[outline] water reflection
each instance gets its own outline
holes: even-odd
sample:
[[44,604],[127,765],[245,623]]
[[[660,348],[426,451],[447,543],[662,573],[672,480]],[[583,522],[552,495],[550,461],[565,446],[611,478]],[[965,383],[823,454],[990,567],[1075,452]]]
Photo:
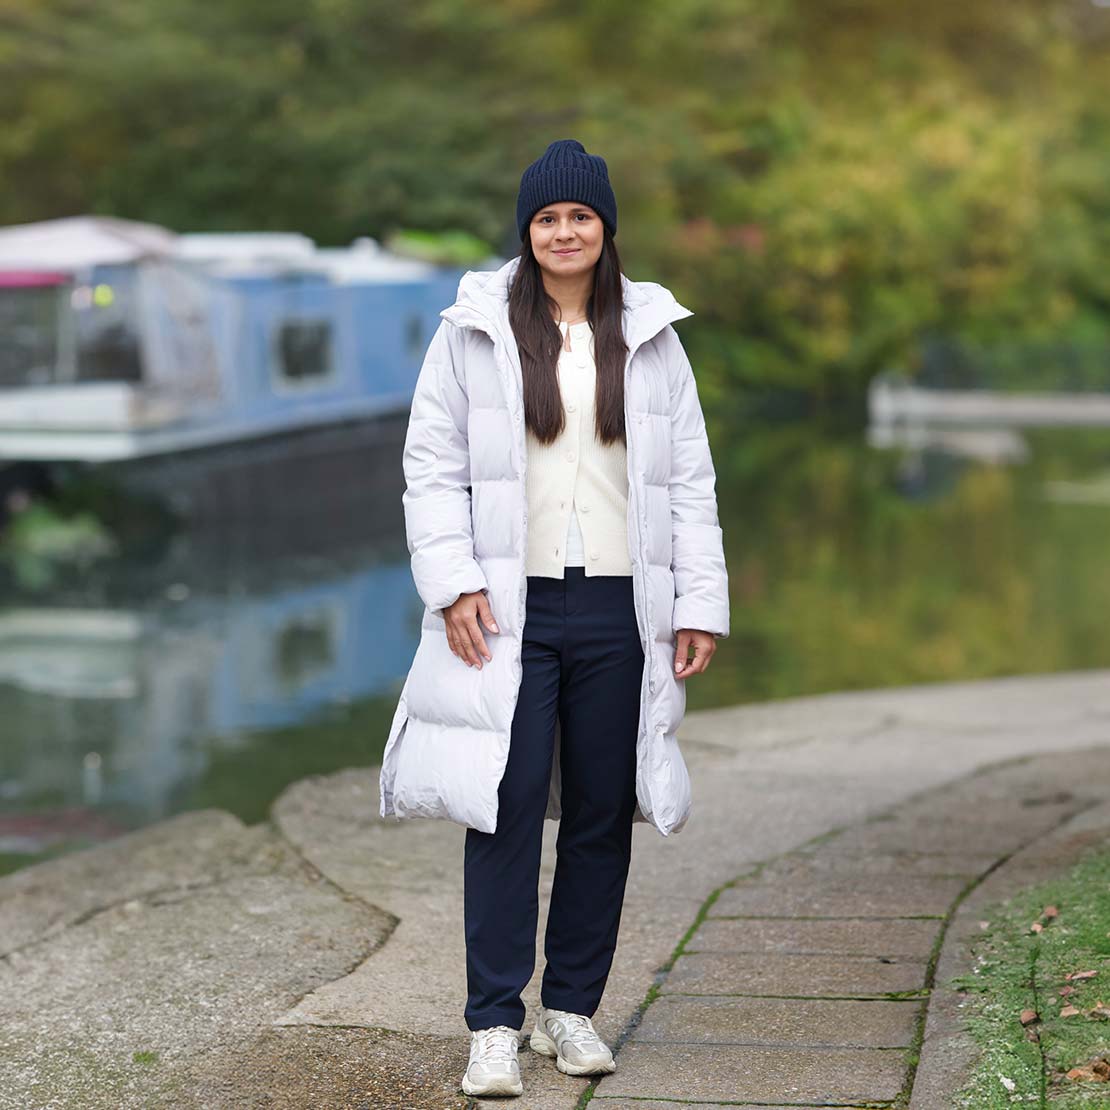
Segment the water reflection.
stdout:
[[[308,774],[379,760],[398,688],[418,643],[421,606],[411,581],[403,531],[398,428],[369,442],[328,440],[268,454],[143,472],[146,489],[167,485],[194,507],[194,523],[155,546],[136,539],[117,556],[57,578],[44,592],[10,587],[0,617],[0,858],[9,867],[188,808],[215,804],[257,821],[284,785]],[[729,557],[733,629],[708,672],[689,685],[689,708],[831,690],[1110,664],[1110,635],[1101,616],[1110,602],[1110,580],[1104,570],[1110,523],[1105,476],[1110,470],[1110,431],[1026,430],[1019,440],[869,445],[862,428],[846,433],[799,422],[753,427],[714,439],[719,498]],[[283,467],[296,472],[301,486],[282,478]]]

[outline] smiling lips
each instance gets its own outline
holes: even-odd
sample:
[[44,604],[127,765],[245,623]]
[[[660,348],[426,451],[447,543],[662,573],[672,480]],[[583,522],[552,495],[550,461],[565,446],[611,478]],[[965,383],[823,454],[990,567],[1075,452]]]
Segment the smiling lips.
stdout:
[[577,252],[579,248],[569,249],[556,250],[552,253],[563,255],[569,255]]

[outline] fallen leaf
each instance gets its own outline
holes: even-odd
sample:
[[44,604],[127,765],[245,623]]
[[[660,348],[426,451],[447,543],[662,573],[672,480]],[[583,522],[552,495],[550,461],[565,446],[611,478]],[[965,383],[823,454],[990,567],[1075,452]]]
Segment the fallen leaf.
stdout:
[[1069,1004],[1061,1009],[1059,1015],[1061,1017],[1068,1017],[1076,1015],[1080,1013],[1079,1009],[1074,1006]]
[[1013,1092],[1017,1086],[1014,1080],[1004,1076],[1000,1076],[1000,1081],[1007,1090]]
[[1032,1009],[1024,1009],[1020,1015],[1020,1021],[1023,1026],[1026,1026],[1040,1019],[1036,1010]]
[[1098,974],[1097,970],[1087,970],[1070,973],[1064,976],[1066,980],[1084,980],[1094,977]]
[[1093,1059],[1089,1064],[1072,1068],[1066,1074],[1068,1078],[1073,1080],[1105,1083],[1110,1082],[1110,1059],[1104,1056],[1100,1056]]
[[1045,907],[1043,912],[1043,916],[1050,918],[1058,917],[1058,908],[1054,905],[1050,905]]
[[1075,988],[1072,986],[1065,986],[1060,988],[1058,993],[1062,996],[1067,996],[1075,992]]
[[1030,928],[1033,933],[1039,933],[1043,931],[1043,925],[1039,922],[1033,922]]

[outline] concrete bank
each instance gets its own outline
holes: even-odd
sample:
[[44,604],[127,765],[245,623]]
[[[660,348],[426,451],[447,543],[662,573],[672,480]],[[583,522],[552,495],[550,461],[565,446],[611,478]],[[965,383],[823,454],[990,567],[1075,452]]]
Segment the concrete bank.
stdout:
[[[688,715],[681,735],[695,790],[689,826],[672,839],[638,826],[618,953],[596,1026],[618,1049],[618,1071],[597,1084],[567,1078],[523,1047],[524,1108],[572,1110],[588,1089],[600,1107],[643,1110],[695,1099],[734,1105],[892,1105],[909,1099],[917,1082],[952,1086],[967,1048],[927,1005],[949,923],[981,882],[1006,866],[1018,883],[1021,853],[1081,820],[1100,828],[1094,807],[1110,794],[1110,673],[1086,673],[830,695]],[[457,1086],[468,1050],[462,934],[462,827],[442,822],[378,820],[377,770],[369,767],[296,783],[276,801],[269,823],[249,828],[218,810],[194,813],[0,881],[0,1107],[468,1107]],[[547,823],[536,973],[524,996],[531,1012],[538,1004],[543,922],[554,861],[555,824]],[[933,1033],[954,1066],[931,1065]],[[925,1056],[912,1064],[924,1032]]]

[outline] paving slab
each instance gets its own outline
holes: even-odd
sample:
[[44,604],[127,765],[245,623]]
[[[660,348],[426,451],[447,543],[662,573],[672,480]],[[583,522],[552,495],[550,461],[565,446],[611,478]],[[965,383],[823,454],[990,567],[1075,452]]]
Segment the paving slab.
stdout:
[[967,820],[942,824],[930,819],[875,821],[856,827],[844,833],[838,852],[863,854],[899,852],[934,853],[949,855],[958,853],[962,844],[969,853],[977,856],[992,855],[997,858],[1013,851],[1051,826],[1051,822],[1018,825],[1013,820],[990,823],[979,823],[970,815]]
[[758,877],[763,882],[788,880],[809,875],[815,877],[840,878],[896,875],[900,876],[945,878],[958,877],[969,879],[982,874],[996,862],[997,854],[940,853],[908,851],[880,851],[872,844],[867,852],[850,851],[842,838],[835,836],[829,840],[788,853],[759,870]]
[[907,958],[886,960],[874,957],[809,955],[786,955],[780,953],[681,955],[661,987],[662,993],[711,995],[741,994],[784,996],[862,997],[921,990],[925,978],[926,961]]
[[[718,1102],[709,1103],[667,1100],[641,1099],[628,1099],[621,1096],[611,1097],[596,1094],[593,1100],[602,1104],[608,1110],[719,1110],[723,1105],[733,1110],[765,1110],[777,1104],[757,1103]],[[788,1106],[788,1110],[830,1110],[827,1102],[823,1107],[807,1106],[792,1103],[776,1105]],[[837,1107],[843,1107],[847,1104],[839,1103]]]
[[700,1042],[775,1045],[893,1048],[910,1046],[922,1004],[918,1001],[882,1000],[783,999],[762,997],[689,997],[678,995],[661,995],[647,1010],[632,1035],[632,1041]]
[[684,951],[688,953],[759,953],[853,955],[929,958],[942,924],[937,919],[865,918],[813,919],[753,918],[709,918],[704,920]]
[[616,1073],[603,1077],[597,1088],[598,1095],[671,1099],[696,1098],[712,1102],[756,1100],[766,1102],[770,1092],[783,1103],[862,1101],[866,1099],[894,1099],[901,1089],[904,1071],[902,1050],[769,1048],[725,1045],[684,1045],[631,1042],[622,1049]]
[[745,881],[723,891],[708,912],[711,917],[737,916],[888,917],[943,916],[966,885],[963,877],[944,878],[900,875],[885,876],[840,876],[837,880],[801,881],[794,883]]
[[[767,1110],[768,1106],[774,1107],[776,1103],[762,1102],[713,1102],[661,1101],[657,1099],[628,1099],[620,1097],[608,1098],[602,1094],[595,1094],[594,1099],[608,1110],[719,1110],[723,1107],[727,1107],[731,1110]],[[824,1107],[804,1107],[795,1102],[788,1102],[789,1110],[830,1110],[827,1101]],[[853,1107],[846,1107],[845,1102],[837,1102],[837,1110],[858,1110]],[[778,1103],[778,1106],[787,1106],[787,1103]]]

